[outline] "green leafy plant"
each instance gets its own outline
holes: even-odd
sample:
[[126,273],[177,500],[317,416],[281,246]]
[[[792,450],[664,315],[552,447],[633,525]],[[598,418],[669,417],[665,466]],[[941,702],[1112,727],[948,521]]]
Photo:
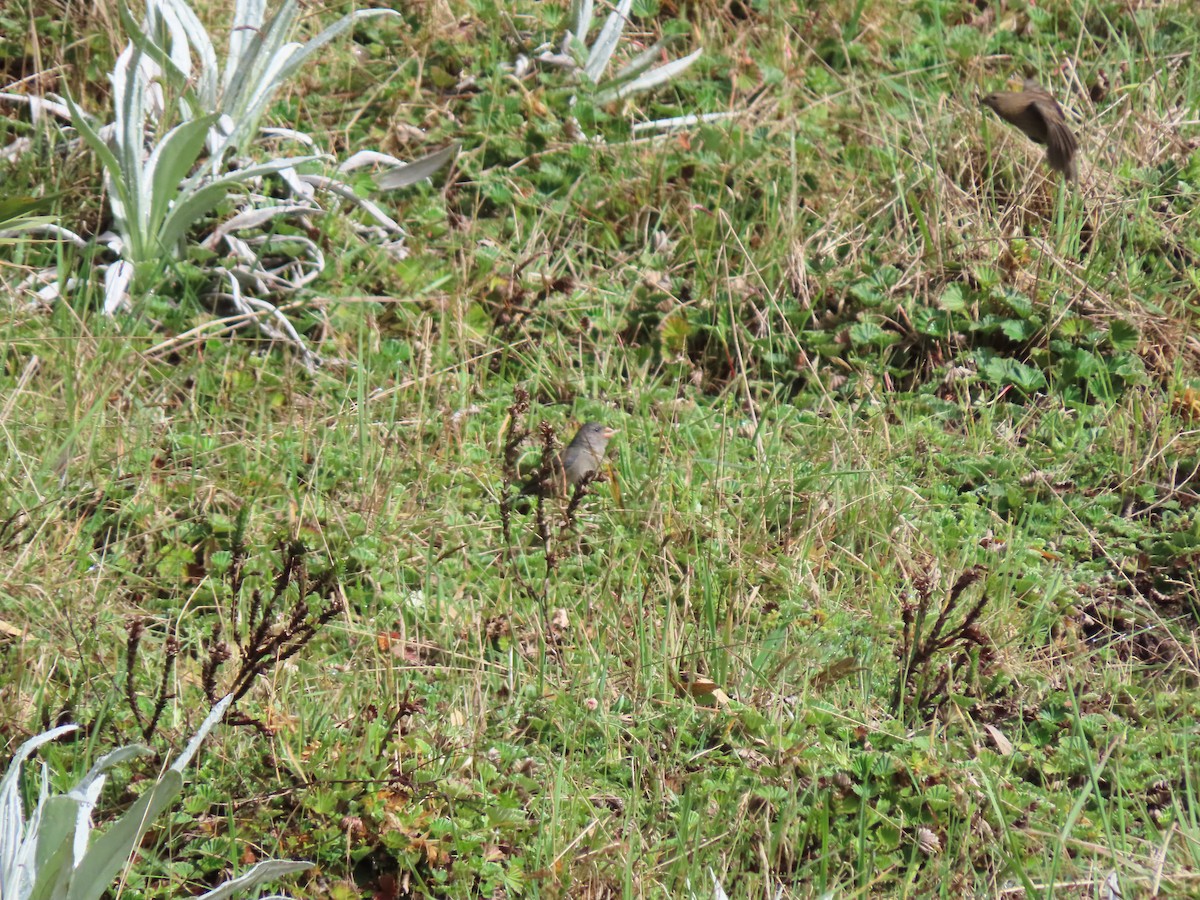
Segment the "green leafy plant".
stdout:
[[239,0],[235,7],[224,64],[220,66],[214,43],[191,7],[183,0],[150,0],[144,21],[140,27],[125,5],[120,6],[121,19],[133,44],[144,52],[164,74],[181,101],[179,113],[186,121],[217,115],[219,120],[211,123],[206,135],[210,156],[209,169],[219,170],[226,155],[243,151],[254,141],[268,106],[280,88],[311,55],[363,19],[380,16],[399,17],[393,9],[361,9],[339,19],[305,44],[292,41],[300,8],[295,0],[287,0],[267,19],[265,0]]
[[[358,232],[394,255],[401,255],[405,230],[378,206],[336,177],[301,169],[326,157],[318,151],[251,161],[244,158],[259,135],[293,140],[315,151],[315,141],[301,131],[259,128],[278,89],[316,52],[364,17],[399,16],[390,9],[359,10],[341,18],[305,44],[291,40],[299,16],[296,0],[287,0],[268,18],[264,0],[243,0],[236,5],[223,66],[207,32],[186,0],[152,0],[140,25],[122,4],[121,21],[130,38],[111,72],[115,118],[103,126],[68,96],[62,105],[79,135],[100,160],[113,217],[113,230],[98,239],[120,258],[105,268],[104,312],[110,314],[129,303],[133,294],[153,289],[167,270],[185,261],[229,286],[221,296],[269,337],[297,346],[307,365],[320,362],[268,296],[293,293],[316,279],[325,266],[319,245],[303,234],[276,234],[277,221],[326,212],[316,200],[317,191],[359,206],[373,222]],[[425,178],[452,159],[458,148],[452,145],[408,164],[386,154],[363,150],[338,166],[336,175],[376,163],[387,167],[379,186],[385,191],[407,186]],[[196,231],[215,210],[229,208],[194,255],[188,249]],[[269,176],[280,178],[293,197],[273,200],[262,181]],[[59,106],[54,100],[37,99],[39,107]]]
[[[698,48],[683,57],[655,65],[674,38],[667,36],[639,52],[614,73],[608,71],[622,40],[632,7],[632,0],[620,0],[589,44],[594,18],[594,0],[574,0],[569,15],[569,26],[558,49],[543,49],[537,58],[540,63],[566,71],[575,84],[590,88],[590,101],[596,105],[604,105],[666,84],[688,69],[703,54],[703,48]],[[695,124],[712,116],[688,116],[658,123],[669,127],[684,124]],[[582,138],[582,130],[573,116],[568,119],[568,128]],[[579,97],[573,89],[568,95],[567,106],[573,109]],[[515,68],[519,77],[527,68],[527,60],[521,59]]]
[[55,217],[40,214],[47,206],[46,198],[26,197],[0,199],[0,246],[10,245],[18,241],[21,235],[39,231],[53,225],[55,221]]
[[[264,25],[265,3],[238,3],[232,28],[224,78],[220,80],[214,46],[192,10],[181,0],[149,4],[144,27],[139,27],[125,6],[119,8],[131,41],[118,58],[111,76],[114,96],[114,121],[100,128],[70,97],[66,98],[74,126],[102,163],[116,234],[109,244],[122,258],[106,273],[105,312],[112,312],[126,300],[131,284],[142,288],[153,282],[169,262],[183,260],[186,235],[235,189],[244,189],[263,177],[318,159],[317,154],[278,158],[225,170],[222,162],[231,151],[244,149],[276,91],[310,53],[352,24],[355,16],[346,17],[307,46],[284,42],[295,23],[295,4],[289,1]],[[258,227],[273,217],[320,210],[288,204],[271,204],[270,212],[254,220]],[[193,51],[201,61],[191,88]],[[147,133],[163,135],[147,147]],[[200,155],[207,150],[210,156],[200,165]]]
[[[91,815],[98,802],[109,769],[150,750],[142,745],[128,745],[104,755],[68,793],[52,795],[45,766],[36,803],[26,818],[20,794],[21,767],[36,749],[79,729],[75,724],[60,726],[33,737],[18,748],[0,785],[0,895],[15,900],[98,900],[129,862],[148,827],[183,790],[183,772],[208,734],[225,715],[234,698],[232,693],[218,702],[174,762],[104,833],[92,841]],[[268,860],[254,865],[246,873],[202,895],[203,900],[221,900],[273,879],[311,867],[307,862]]]
[[[113,79],[118,107],[110,145],[69,97],[75,126],[102,163],[116,230],[113,246],[123,259],[106,276],[105,312],[112,312],[124,301],[131,283],[145,284],[159,274],[167,261],[183,259],[185,236],[224,199],[232,188],[244,186],[255,178],[313,160],[316,156],[283,158],[241,168],[215,178],[201,171],[191,173],[205,147],[206,134],[219,117],[213,114],[178,124],[146,155],[143,136],[147,126],[147,95],[152,85],[141,66],[142,52],[131,45],[118,60]],[[291,209],[276,207],[282,213]]]
[[621,0],[606,20],[592,43],[588,46],[587,39],[593,23],[593,0],[574,0],[571,11],[571,26],[564,39],[564,51],[575,63],[579,72],[597,88],[595,102],[602,104],[648,90],[668,82],[690,67],[702,54],[704,48],[698,48],[684,57],[654,67],[668,41],[666,37],[639,53],[612,75],[606,76],[606,72],[619,45],[632,7],[632,0]]

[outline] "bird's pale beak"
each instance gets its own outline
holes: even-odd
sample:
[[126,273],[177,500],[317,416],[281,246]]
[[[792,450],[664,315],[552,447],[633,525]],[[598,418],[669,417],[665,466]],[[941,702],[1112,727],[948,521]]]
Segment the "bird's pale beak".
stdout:
[[619,433],[618,430],[610,427],[605,427],[603,433],[604,439],[608,440],[615,436],[615,435]]

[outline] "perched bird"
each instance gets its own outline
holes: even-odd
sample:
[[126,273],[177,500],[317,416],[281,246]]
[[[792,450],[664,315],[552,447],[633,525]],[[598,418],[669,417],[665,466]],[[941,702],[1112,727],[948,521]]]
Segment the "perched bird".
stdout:
[[1047,161],[1051,168],[1063,174],[1070,181],[1077,176],[1076,152],[1077,144],[1076,138],[1066,124],[1063,110],[1051,95],[1033,79],[1025,79],[1022,92],[992,92],[982,99],[982,104],[994,110],[1001,118],[1017,127],[1033,141],[1047,147]]
[[609,441],[618,432],[614,429],[594,421],[583,425],[571,441],[551,462],[549,466],[542,466],[525,485],[522,491],[522,495],[559,496],[566,494],[569,488],[579,485],[588,475],[600,471]]

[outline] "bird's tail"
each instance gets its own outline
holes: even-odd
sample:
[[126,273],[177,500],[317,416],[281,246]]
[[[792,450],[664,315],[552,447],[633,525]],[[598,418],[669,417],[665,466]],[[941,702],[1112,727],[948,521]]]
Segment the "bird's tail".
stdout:
[[1078,169],[1075,157],[1077,148],[1076,139],[1068,127],[1063,122],[1049,122],[1048,126],[1047,141],[1047,160],[1051,167],[1060,172],[1069,180],[1073,180],[1077,177]]

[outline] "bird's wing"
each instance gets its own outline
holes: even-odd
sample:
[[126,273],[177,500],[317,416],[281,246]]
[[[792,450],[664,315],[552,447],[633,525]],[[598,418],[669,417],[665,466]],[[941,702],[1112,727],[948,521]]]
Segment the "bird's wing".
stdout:
[[1046,126],[1046,135],[1047,157],[1051,167],[1063,173],[1069,178],[1073,177],[1075,156],[1077,149],[1077,140],[1066,123],[1064,113],[1056,101],[1047,94],[1038,95],[1031,104],[1031,108],[1040,116]]
[[1025,78],[1023,92],[1031,97],[1033,105],[1037,107],[1038,111],[1049,125],[1056,116],[1060,120],[1065,120],[1065,113],[1054,97],[1048,90],[1033,79]]
[[594,448],[586,443],[582,445],[569,447],[563,458],[563,467],[567,481],[571,484],[576,484],[584,479],[588,474],[599,470],[602,457],[596,453]]

